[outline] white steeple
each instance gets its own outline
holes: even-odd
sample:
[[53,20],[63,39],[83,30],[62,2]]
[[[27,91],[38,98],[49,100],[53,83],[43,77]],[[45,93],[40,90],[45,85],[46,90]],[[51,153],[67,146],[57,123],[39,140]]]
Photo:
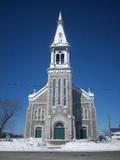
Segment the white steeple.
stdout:
[[59,14],[59,15],[57,23],[57,29],[55,35],[54,40],[51,46],[51,47],[58,46],[69,46],[69,45],[66,38],[63,26],[63,19],[60,11]]
[[50,69],[70,69],[69,55],[70,49],[69,43],[68,43],[64,32],[63,25],[63,19],[60,11],[59,14],[59,15],[57,23],[57,29],[55,35],[54,40],[50,47],[51,47],[51,56]]

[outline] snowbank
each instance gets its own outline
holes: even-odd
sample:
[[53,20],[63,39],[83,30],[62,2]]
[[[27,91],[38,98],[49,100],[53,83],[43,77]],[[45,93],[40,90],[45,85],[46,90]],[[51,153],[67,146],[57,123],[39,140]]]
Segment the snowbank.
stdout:
[[89,152],[92,151],[120,151],[120,141],[114,139],[114,140],[109,141],[107,142],[97,143],[90,141],[92,142],[86,141],[81,141],[81,140],[73,142],[66,143],[61,149],[61,150],[66,151],[86,151],[84,152],[89,151]]
[[28,139],[14,139],[11,141],[1,141],[0,144],[0,151],[43,151],[47,149],[47,145],[45,141],[41,139],[37,138],[32,138]]
[[0,141],[0,151],[42,151],[40,152],[47,151],[59,151],[61,152],[66,151],[70,152],[71,151],[83,151],[87,152],[98,151],[120,151],[120,140],[113,139],[110,141],[99,143],[101,142],[97,143],[91,141],[85,140],[75,140],[71,142],[69,142],[64,145],[62,145],[58,147],[58,145],[54,145],[54,146],[41,139],[37,138],[32,138],[28,139],[14,139],[11,141]]

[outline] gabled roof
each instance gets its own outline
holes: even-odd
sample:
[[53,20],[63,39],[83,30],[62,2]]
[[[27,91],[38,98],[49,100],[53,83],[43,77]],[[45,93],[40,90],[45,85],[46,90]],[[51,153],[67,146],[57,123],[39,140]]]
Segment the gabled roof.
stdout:
[[35,100],[41,95],[45,92],[46,92],[47,88],[48,88],[48,84],[46,85],[41,89],[37,92],[33,92],[35,93],[29,95],[28,97],[29,101],[34,101]]
[[88,92],[82,89],[77,87],[73,84],[73,89],[82,94],[85,98],[89,100],[93,100],[94,98],[94,94],[89,90]]

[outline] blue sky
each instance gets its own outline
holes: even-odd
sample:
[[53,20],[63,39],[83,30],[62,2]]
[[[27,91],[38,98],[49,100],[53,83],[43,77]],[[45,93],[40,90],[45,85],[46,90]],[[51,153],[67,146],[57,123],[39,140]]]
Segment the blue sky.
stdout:
[[71,46],[71,53],[70,58],[73,71],[73,80],[76,85],[84,89],[91,88],[95,95],[95,102],[97,113],[98,124],[99,128],[103,130],[108,128],[107,114],[110,113],[112,127],[117,127],[120,122],[120,92],[119,94],[120,86],[120,8],[120,2],[117,0],[69,0],[60,0],[62,1],[54,0],[49,1],[47,0],[1,0],[0,3],[0,99],[9,99],[18,100],[21,104],[21,109],[14,122],[15,127],[11,128],[12,132],[23,133],[25,122],[26,111],[28,103],[27,98],[29,94],[33,92],[34,88],[38,90],[46,84],[47,80],[47,68],[49,67],[50,59],[50,49],[49,47],[53,40],[56,29],[58,14],[61,9],[63,15],[65,32],[68,40]]

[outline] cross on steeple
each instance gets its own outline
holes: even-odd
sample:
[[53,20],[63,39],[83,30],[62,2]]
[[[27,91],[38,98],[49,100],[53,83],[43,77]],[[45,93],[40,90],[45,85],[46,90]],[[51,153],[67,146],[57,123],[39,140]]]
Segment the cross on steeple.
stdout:
[[62,23],[62,19],[61,10],[59,13],[58,22],[60,22],[61,21]]

